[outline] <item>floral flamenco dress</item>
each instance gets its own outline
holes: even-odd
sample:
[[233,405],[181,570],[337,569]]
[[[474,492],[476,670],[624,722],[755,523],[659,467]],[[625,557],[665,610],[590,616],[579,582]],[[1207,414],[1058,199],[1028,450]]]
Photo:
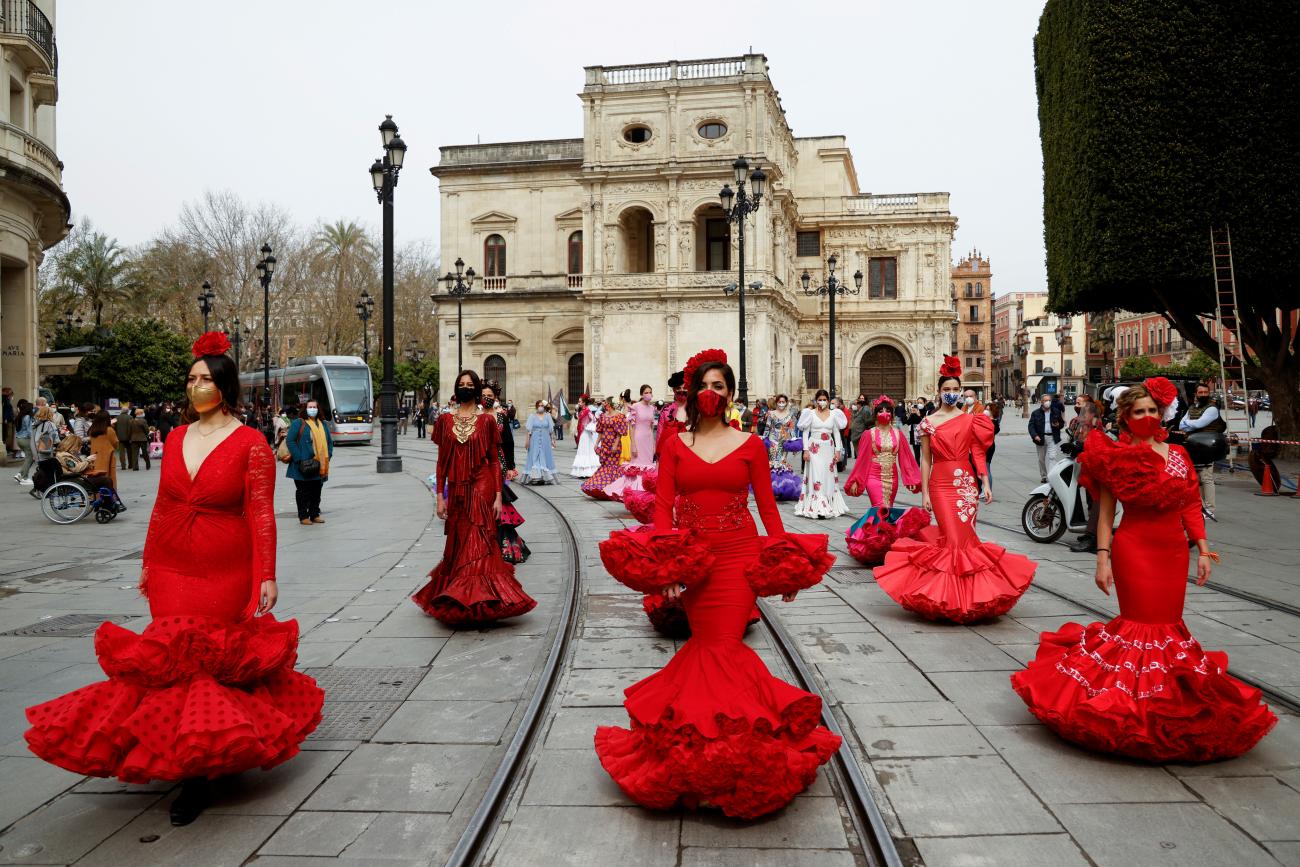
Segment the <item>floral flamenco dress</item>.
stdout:
[[627,418],[620,411],[606,410],[596,422],[596,453],[600,461],[600,466],[581,486],[582,492],[595,499],[602,500],[611,498],[605,493],[605,488],[622,476],[623,468],[620,460],[623,436],[628,430]]
[[414,602],[431,617],[453,626],[478,624],[521,615],[533,609],[536,604],[514,577],[514,566],[503,560],[497,544],[497,528],[492,505],[501,487],[501,467],[498,449],[499,427],[489,412],[466,419],[457,418],[455,413],[444,413],[435,424],[431,436],[438,448],[435,488],[448,490],[444,556],[429,575],[430,581],[412,596]]
[[[631,728],[601,727],[595,732],[595,749],[604,768],[629,797],[648,808],[712,806],[733,817],[754,818],[781,808],[815,780],[817,769],[840,747],[840,738],[820,724],[821,699],[774,677],[741,638],[757,596],[789,592],[816,584],[832,562],[822,534],[785,534],[771,491],[767,452],[756,436],[714,464],[702,460],[679,439],[663,441],[654,527],[617,531],[600,545],[602,560],[613,576],[638,592],[655,592],[670,584],[687,584],[683,598],[693,634],[663,669],[624,690]],[[768,536],[759,536],[746,504],[751,484]]]
[[968,623],[1000,616],[1012,608],[1031,583],[1037,565],[1023,555],[1008,552],[1000,545],[979,540],[974,528],[978,507],[978,477],[971,471],[972,461],[979,471],[986,471],[985,454],[994,434],[991,418],[980,414],[960,414],[936,426],[928,416],[919,426],[918,435],[929,437],[932,462],[928,490],[939,532],[924,530],[919,538],[901,538],[886,552],[883,565],[874,568],[874,578],[883,590],[905,608],[932,620]]
[[324,694],[311,677],[295,671],[298,622],[255,615],[263,581],[275,578],[276,538],[273,499],[277,464],[261,433],[242,424],[212,450],[191,480],[182,454],[189,425],[174,430],[164,451],[158,493],[146,536],[141,585],[153,618],[140,635],[107,621],[96,632],[94,650],[108,679],[28,709],[27,743],[34,754],[72,772],[134,783],[220,777],[259,767],[269,769],[296,755],[302,742],[319,723]]
[[1035,660],[1011,677],[1012,685],[1034,715],[1065,739],[1092,749],[1150,761],[1206,761],[1235,757],[1251,749],[1276,724],[1277,718],[1261,699],[1261,692],[1228,675],[1226,653],[1204,651],[1182,621],[1189,562],[1187,541],[1206,538],[1199,491],[1189,457],[1183,448],[1170,444],[1168,460],[1143,444],[1117,445],[1099,430],[1090,433],[1082,456],[1083,480],[1097,496],[1096,486],[1108,489],[1124,507],[1122,521],[1113,536],[1111,558],[1120,615],[1106,623],[1067,623],[1057,632],[1043,632]]
[[795,451],[802,451],[801,438],[797,430],[794,416],[774,410],[767,415],[765,440],[768,444],[768,451],[774,495],[778,501],[793,501],[799,499],[802,489],[802,479],[789,465],[789,455],[792,449],[786,444],[793,444]]

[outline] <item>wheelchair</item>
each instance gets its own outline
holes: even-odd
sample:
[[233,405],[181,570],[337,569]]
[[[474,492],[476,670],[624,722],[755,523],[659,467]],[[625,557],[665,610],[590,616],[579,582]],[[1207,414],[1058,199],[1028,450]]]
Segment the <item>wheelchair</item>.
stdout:
[[99,477],[82,474],[70,474],[59,471],[56,479],[40,493],[41,510],[47,519],[57,524],[74,524],[93,512],[97,523],[106,524],[113,520],[121,510],[117,496],[111,487],[100,483]]

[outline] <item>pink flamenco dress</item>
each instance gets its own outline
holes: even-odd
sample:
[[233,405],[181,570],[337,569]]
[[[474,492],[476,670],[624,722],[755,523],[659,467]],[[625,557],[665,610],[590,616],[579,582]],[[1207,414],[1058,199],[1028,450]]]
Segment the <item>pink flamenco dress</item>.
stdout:
[[1206,538],[1197,481],[1186,451],[1171,444],[1167,460],[1146,444],[1116,444],[1100,430],[1090,433],[1080,459],[1084,482],[1097,497],[1099,487],[1107,489],[1124,506],[1122,520],[1112,539],[1111,560],[1120,615],[1106,623],[1068,623],[1056,632],[1043,632],[1036,657],[1025,669],[1010,676],[1012,686],[1037,718],[1065,739],[1088,748],[1154,762],[1208,761],[1236,757],[1251,749],[1278,721],[1257,690],[1228,675],[1226,653],[1203,650],[1182,620],[1189,567],[1188,542]]
[[429,574],[429,582],[415,593],[412,600],[427,614],[451,626],[475,625],[525,614],[536,606],[536,601],[526,593],[514,576],[514,566],[503,559],[498,543],[498,528],[492,505],[503,484],[498,444],[500,428],[491,413],[481,413],[463,422],[452,413],[444,413],[435,424],[430,438],[437,444],[436,489],[447,489],[446,541],[443,558]]
[[858,442],[857,460],[844,488],[845,495],[856,498],[866,492],[872,505],[845,533],[849,554],[865,565],[874,566],[882,564],[885,555],[899,538],[919,539],[923,530],[930,525],[930,514],[921,508],[893,509],[899,487],[917,488],[921,482],[920,471],[914,456],[901,431],[894,427],[875,426],[863,433]]
[[981,475],[986,472],[985,454],[995,435],[991,419],[981,414],[959,414],[936,426],[929,416],[920,423],[918,434],[929,438],[932,464],[928,492],[939,531],[923,530],[919,538],[900,538],[885,555],[884,563],[873,570],[878,585],[901,606],[931,620],[967,623],[998,617],[1011,609],[1031,584],[1037,565],[1023,555],[1007,552],[1001,545],[981,541],[974,530],[979,500],[978,476],[971,471],[972,464]]
[[108,679],[27,709],[27,744],[38,757],[75,773],[136,783],[219,777],[257,768],[270,769],[299,753],[300,744],[320,722],[324,694],[312,678],[294,670],[298,637],[297,621],[255,615],[263,580],[274,580],[276,537],[273,498],[277,463],[260,432],[241,425],[211,451],[192,479],[182,456],[189,425],[174,429],[164,450],[158,493],[146,536],[141,587],[153,618],[140,635],[107,621],[96,632],[94,650]]
[[[630,727],[599,727],[594,745],[603,767],[630,798],[651,809],[714,807],[732,817],[755,818],[780,809],[814,781],[818,770],[840,746],[840,738],[820,724],[821,699],[774,677],[742,637],[757,595],[782,594],[815,585],[832,563],[823,534],[785,534],[772,492],[767,454],[758,437],[749,437],[743,445],[714,464],[702,460],[678,438],[662,442],[654,526],[614,532],[600,547],[603,562],[614,577],[640,593],[660,592],[667,585],[686,584],[682,597],[693,634],[663,669],[624,690]],[[746,505],[751,484],[768,537],[760,537]]]
[[612,498],[606,493],[607,486],[623,476],[623,466],[621,461],[622,437],[627,433],[628,425],[627,418],[620,412],[613,410],[605,410],[596,421],[596,443],[595,450],[600,462],[599,468],[580,487],[584,494],[598,500],[607,500]]

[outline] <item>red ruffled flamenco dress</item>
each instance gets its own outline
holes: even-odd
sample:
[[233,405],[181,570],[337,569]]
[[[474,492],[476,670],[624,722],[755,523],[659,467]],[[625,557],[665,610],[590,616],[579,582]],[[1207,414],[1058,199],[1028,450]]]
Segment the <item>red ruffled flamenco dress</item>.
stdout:
[[1060,631],[1043,633],[1037,655],[1027,668],[1010,676],[1013,687],[1036,717],[1062,737],[1088,748],[1155,762],[1216,760],[1237,756],[1251,749],[1276,724],[1276,717],[1261,700],[1261,692],[1227,675],[1228,658],[1224,652],[1205,652],[1181,620],[1189,566],[1188,539],[1198,541],[1206,536],[1197,481],[1186,451],[1171,444],[1167,461],[1144,444],[1117,445],[1099,430],[1089,434],[1081,460],[1084,481],[1097,498],[1099,486],[1108,489],[1124,507],[1122,520],[1112,539],[1111,559],[1120,615],[1107,623],[1067,623]]
[[979,478],[972,470],[972,460],[980,475],[987,473],[985,454],[995,435],[991,419],[981,414],[959,414],[936,426],[929,416],[920,423],[919,434],[929,438],[932,463],[928,491],[938,528],[922,530],[918,538],[900,538],[885,555],[884,563],[873,570],[877,584],[903,607],[932,620],[968,623],[1000,616],[1012,608],[1031,583],[1037,565],[1023,555],[1008,552],[1000,545],[979,540],[974,528],[979,502]]
[[261,433],[241,424],[212,450],[191,480],[184,461],[183,443],[190,426],[177,427],[169,436],[162,463],[159,488],[143,551],[142,593],[147,597],[153,620],[140,635],[111,623],[102,623],[95,636],[96,655],[109,679],[28,709],[27,743],[37,756],[72,772],[135,783],[230,775],[256,767],[269,769],[294,756],[321,718],[323,692],[310,677],[295,671],[298,624],[255,615],[262,581],[275,578],[276,535],[273,500],[277,464]]
[[446,542],[442,559],[429,575],[430,581],[413,595],[414,602],[429,615],[452,626],[479,624],[520,615],[532,610],[536,604],[515,578],[513,565],[504,561],[498,543],[493,504],[503,482],[498,452],[499,428],[491,413],[481,413],[470,419],[457,419],[454,413],[444,413],[436,421],[431,436],[438,448],[435,489],[447,489]]
[[[831,562],[824,535],[785,535],[772,493],[767,454],[756,436],[716,463],[705,462],[676,437],[661,448],[655,526],[614,532],[601,546],[602,559],[612,575],[638,592],[656,592],[671,584],[687,584],[683,597],[693,634],[664,669],[624,690],[631,728],[599,727],[594,746],[605,769],[628,796],[648,808],[714,806],[730,816],[753,819],[781,808],[815,780],[817,769],[839,748],[840,738],[820,724],[821,699],[772,676],[756,653],[740,640],[758,594],[781,594],[817,584]],[[768,536],[760,538],[746,504],[751,484]],[[676,500],[678,527],[673,529],[673,505]]]

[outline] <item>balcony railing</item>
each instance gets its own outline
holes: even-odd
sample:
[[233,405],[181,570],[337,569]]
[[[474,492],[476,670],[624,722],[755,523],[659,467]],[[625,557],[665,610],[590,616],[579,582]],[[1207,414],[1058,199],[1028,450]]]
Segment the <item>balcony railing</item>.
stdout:
[[498,277],[483,277],[483,290],[503,290],[507,288],[506,282],[507,278],[503,276]]
[[26,131],[6,122],[0,121],[0,158],[16,163],[47,177],[55,183],[61,186],[61,165],[56,154],[49,147]]
[[583,284],[583,276],[580,274],[571,274],[567,276],[567,284],[569,288],[582,288]]
[[650,84],[679,80],[692,80],[740,76],[746,72],[765,73],[767,69],[762,55],[747,55],[736,57],[678,61],[619,66],[601,66],[587,67],[587,85],[621,85]]
[[866,194],[843,197],[843,209],[849,213],[883,214],[908,213],[947,212],[949,207],[949,193],[912,193],[910,194]]
[[32,0],[3,0],[0,10],[0,31],[7,34],[19,35],[29,37],[45,58],[53,72],[57,75],[57,49],[52,23]]

